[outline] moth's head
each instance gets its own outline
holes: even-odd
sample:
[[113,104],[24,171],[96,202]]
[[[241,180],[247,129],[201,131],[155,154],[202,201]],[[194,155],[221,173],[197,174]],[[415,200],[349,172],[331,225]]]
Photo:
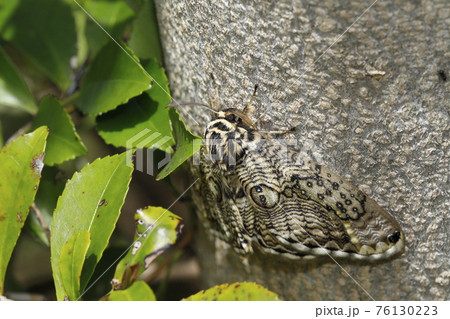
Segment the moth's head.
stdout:
[[[222,110],[212,112],[215,114],[213,121],[218,119],[227,121],[229,124],[235,128],[239,126],[248,128],[255,129],[254,121],[250,119],[252,118],[255,109],[252,104],[257,92],[258,85],[255,86],[253,93],[249,101],[242,110],[235,108],[229,108]],[[214,77],[212,76],[213,83],[215,84]],[[218,92],[217,86],[215,91]],[[220,107],[216,108],[220,110]],[[219,106],[220,104],[216,105]]]
[[242,111],[235,108],[229,108],[222,111],[217,112],[215,118],[213,119],[219,119],[227,121],[230,124],[235,127],[238,126],[245,126],[255,129],[254,124],[253,122],[245,111]]

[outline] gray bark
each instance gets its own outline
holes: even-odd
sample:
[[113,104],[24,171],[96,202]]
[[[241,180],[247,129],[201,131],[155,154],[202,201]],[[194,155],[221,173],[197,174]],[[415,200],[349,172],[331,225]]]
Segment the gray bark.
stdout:
[[[298,127],[293,136],[298,142],[296,148],[348,179],[386,208],[401,224],[406,236],[406,251],[397,259],[373,265],[339,261],[339,265],[329,259],[310,262],[280,260],[260,253],[250,256],[247,268],[229,247],[198,233],[198,250],[205,287],[225,282],[254,281],[276,292],[284,299],[308,300],[445,300],[450,298],[449,181],[449,94],[450,54],[449,48],[450,6],[447,0],[421,1],[378,1],[363,14],[373,1],[317,1],[309,0],[255,1],[173,1],[155,1],[167,72],[173,97],[178,101],[208,102],[207,92],[211,90],[210,72],[214,74],[220,87],[222,106],[242,108],[249,98],[254,84],[260,84],[255,106],[261,117],[258,122],[259,128],[270,129]],[[199,107],[179,108],[187,125],[196,133],[202,134],[209,117],[209,112]]]

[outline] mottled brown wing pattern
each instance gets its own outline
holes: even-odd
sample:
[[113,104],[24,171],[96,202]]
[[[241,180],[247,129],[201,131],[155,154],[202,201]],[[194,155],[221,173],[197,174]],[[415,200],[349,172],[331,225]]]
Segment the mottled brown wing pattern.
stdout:
[[341,177],[327,168],[312,161],[304,159],[294,151],[274,141],[257,131],[245,113],[233,109],[217,112],[217,117],[211,121],[205,132],[200,164],[202,180],[200,184],[200,191],[205,209],[205,213],[202,217],[207,229],[227,242],[237,251],[242,254],[252,253],[254,247],[271,254],[281,255],[291,258],[305,258],[323,255],[371,260],[388,258],[402,251],[405,242],[403,233],[397,221],[373,200]]
[[246,209],[245,204],[236,197],[234,189],[229,186],[229,182],[219,170],[211,168],[206,162],[203,153],[202,156],[201,174],[202,180],[199,184],[198,190],[205,208],[201,211],[206,212],[201,218],[208,232],[227,242],[240,254],[247,254],[252,252],[252,248],[250,244],[250,238],[244,226],[244,222],[245,214],[240,213]]
[[351,256],[358,258],[373,259],[386,258],[399,252],[404,247],[404,236],[396,220],[374,201],[348,182],[325,167],[309,160],[305,161],[295,152],[282,145],[262,139],[257,147],[248,147],[246,155],[236,169],[236,173],[255,215],[253,230],[249,234],[254,237],[263,250],[292,257],[329,254],[340,257]]

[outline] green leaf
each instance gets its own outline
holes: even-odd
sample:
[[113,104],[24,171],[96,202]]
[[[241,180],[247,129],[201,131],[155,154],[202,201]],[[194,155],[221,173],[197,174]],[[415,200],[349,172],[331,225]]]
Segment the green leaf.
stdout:
[[184,123],[180,120],[178,112],[174,108],[170,108],[169,113],[170,118],[175,139],[177,148],[175,152],[170,161],[157,176],[157,180],[161,180],[167,176],[185,161],[189,158],[194,154],[200,150],[202,141],[201,137],[192,134],[186,127]]
[[165,73],[164,68],[160,67],[157,61],[152,59],[143,63],[144,68],[147,72],[152,78],[152,84],[151,88],[147,91],[152,100],[157,101],[159,105],[163,105],[164,106],[168,105],[171,101],[171,97],[169,88],[168,83],[168,79]]
[[96,21],[110,34],[114,36],[120,36],[130,20],[134,17],[135,14],[133,10],[129,7],[125,1],[96,0],[98,1],[85,1],[85,8]]
[[123,259],[118,264],[114,275],[113,284],[114,289],[124,289],[130,285],[144,270],[148,268],[152,261],[157,257],[165,250],[175,242],[182,229],[181,218],[167,210],[161,207],[148,207],[142,210],[138,209],[135,215],[135,220],[137,226],[135,240],[131,248]]
[[253,282],[239,282],[241,283],[225,284],[215,286],[205,291],[203,290],[191,296],[184,299],[186,301],[278,301],[279,299],[275,293]]
[[33,97],[27,86],[17,70],[4,52],[0,47],[0,104],[21,109],[33,114],[37,111],[37,108]]
[[111,41],[104,47],[100,51],[92,62],[81,85],[79,95],[76,104],[84,113],[95,115],[115,109],[119,105],[126,103],[129,99],[138,95],[149,88],[151,83],[151,79],[146,73],[130,49],[124,44],[120,43],[121,47],[116,43]]
[[50,245],[49,240],[50,226],[52,222],[52,215],[57,203],[58,197],[62,194],[66,180],[56,177],[62,173],[55,167],[45,166],[42,172],[42,175],[39,187],[35,199],[35,207],[38,211],[40,215],[39,219],[33,209],[27,220],[26,225],[30,230],[44,245],[48,246]]
[[157,148],[168,153],[173,152],[172,147],[174,144],[174,140],[171,134],[167,109],[163,106],[158,104],[150,99],[147,93],[132,99],[125,105],[118,107],[117,109],[100,116],[97,119],[97,129],[100,136],[108,143],[117,147],[136,148]]
[[153,1],[146,1],[140,10],[139,10],[137,18],[133,21],[133,28],[130,37],[129,44],[137,56],[144,59],[151,58],[155,58],[157,61],[162,62],[162,52],[159,37],[158,28],[154,6]]
[[0,14],[0,35],[3,31],[3,29],[5,25],[9,22],[9,20],[17,6],[19,5],[20,0],[0,0],[0,9],[1,7]]
[[44,153],[48,132],[46,127],[41,127],[33,132],[17,138],[11,142],[1,150],[0,157],[0,268],[0,295],[3,295],[3,284],[6,268],[22,228],[27,218],[30,207],[32,204],[39,184],[43,162]]
[[73,10],[72,10],[74,18],[75,25],[77,38],[77,68],[81,67],[88,57],[89,53],[89,48],[86,33],[86,28],[87,22],[89,18],[84,11],[80,9],[78,5],[74,1],[69,2],[72,4]]
[[152,290],[145,282],[141,281],[135,281],[131,286],[124,290],[112,291],[109,296],[108,300],[111,301],[156,301],[156,298]]
[[50,225],[52,220],[52,216],[54,211],[56,207],[57,200],[64,190],[65,184],[67,178],[63,177],[64,173],[55,167],[45,166],[42,172],[42,176],[39,188],[36,195],[35,203],[43,215],[47,224]]
[[71,180],[67,182],[64,190],[58,201],[53,217],[53,222],[51,230],[51,253],[53,274],[58,300],[63,300],[67,294],[63,286],[59,265],[59,261],[62,248],[70,238],[79,232],[85,230],[91,233],[91,243],[88,250],[86,260],[81,279],[81,289],[83,290],[93,272],[96,265],[100,259],[114,229],[127,192],[133,169],[131,162],[131,151],[121,154],[98,159],[92,163],[85,166],[81,171],[74,174]]
[[49,247],[50,243],[49,242],[49,232],[46,232],[46,229],[42,226],[41,221],[37,216],[35,210],[32,208],[30,211],[29,215],[25,223],[25,227],[26,229],[37,237],[37,239],[47,247]]
[[[135,15],[134,11],[127,5],[127,1],[114,1],[106,0],[100,1],[85,1],[83,5],[86,11],[95,19],[96,23],[89,18],[87,19],[86,32],[86,37],[91,54],[91,57],[95,57],[103,46],[112,41],[105,31],[113,38],[116,40],[123,38],[125,29],[130,26],[130,21]],[[86,16],[85,12],[82,13]]]
[[40,126],[45,125],[49,128],[50,132],[48,139],[48,144],[46,150],[46,156],[44,162],[47,165],[55,165],[74,158],[78,156],[86,155],[87,150],[80,138],[75,130],[74,125],[69,115],[62,107],[57,99],[48,95],[42,99],[40,103],[38,112],[33,122],[32,129]]
[[117,147],[138,148],[157,148],[168,153],[173,152],[172,147],[174,144],[174,140],[172,136],[169,119],[168,110],[165,106],[170,102],[170,98],[168,86],[168,81],[163,68],[159,67],[156,61],[152,60],[145,64],[145,70],[154,78],[152,88],[125,104],[112,111],[97,117],[97,129],[101,137],[108,143]]
[[159,67],[155,59],[145,63],[145,70],[153,77],[153,87],[139,96],[130,100],[127,104],[123,105],[112,111],[97,117],[97,129],[101,137],[108,143],[118,147],[120,146],[130,148],[157,148],[168,153],[173,153],[172,146],[175,144],[170,127],[168,108],[164,108],[170,101],[168,82],[166,75],[163,68]]
[[61,279],[64,290],[67,294],[66,300],[77,300],[80,296],[80,279],[84,262],[90,243],[90,232],[83,230],[69,238],[67,242],[62,246],[60,254],[59,264],[59,268],[61,275]]
[[[76,54],[76,38],[74,21],[70,7],[64,1],[46,0],[22,0],[17,2],[13,10],[8,10],[7,22],[0,31],[4,39],[13,43],[43,72],[56,84],[63,90],[67,89],[71,82],[70,76],[71,72],[70,65],[70,58]],[[0,6],[3,7],[3,2],[8,2],[11,0],[0,0]],[[10,3],[6,7],[11,8]]]

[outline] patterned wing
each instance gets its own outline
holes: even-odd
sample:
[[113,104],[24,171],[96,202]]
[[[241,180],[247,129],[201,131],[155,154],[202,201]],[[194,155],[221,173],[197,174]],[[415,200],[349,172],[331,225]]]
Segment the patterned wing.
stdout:
[[[205,209],[201,210],[205,213],[201,219],[205,226],[206,230],[230,244],[239,254],[247,254],[252,253],[252,248],[250,244],[250,237],[244,226],[243,216],[239,212],[245,210],[245,197],[242,192],[238,192],[232,181],[227,178],[222,171],[211,167],[205,160],[202,153],[200,169],[203,180],[199,184],[200,187],[199,192],[201,196],[200,200],[205,205]],[[228,176],[232,179],[234,176]]]
[[263,139],[256,148],[249,147],[241,165],[236,166],[236,174],[246,196],[249,208],[242,212],[250,211],[254,215],[253,222],[245,227],[262,250],[292,257],[299,257],[329,254],[338,257],[354,257],[360,259],[376,260],[389,257],[401,251],[404,246],[404,235],[396,220],[373,200],[342,178],[325,167],[310,161],[304,161],[293,151],[281,145],[273,144]]

